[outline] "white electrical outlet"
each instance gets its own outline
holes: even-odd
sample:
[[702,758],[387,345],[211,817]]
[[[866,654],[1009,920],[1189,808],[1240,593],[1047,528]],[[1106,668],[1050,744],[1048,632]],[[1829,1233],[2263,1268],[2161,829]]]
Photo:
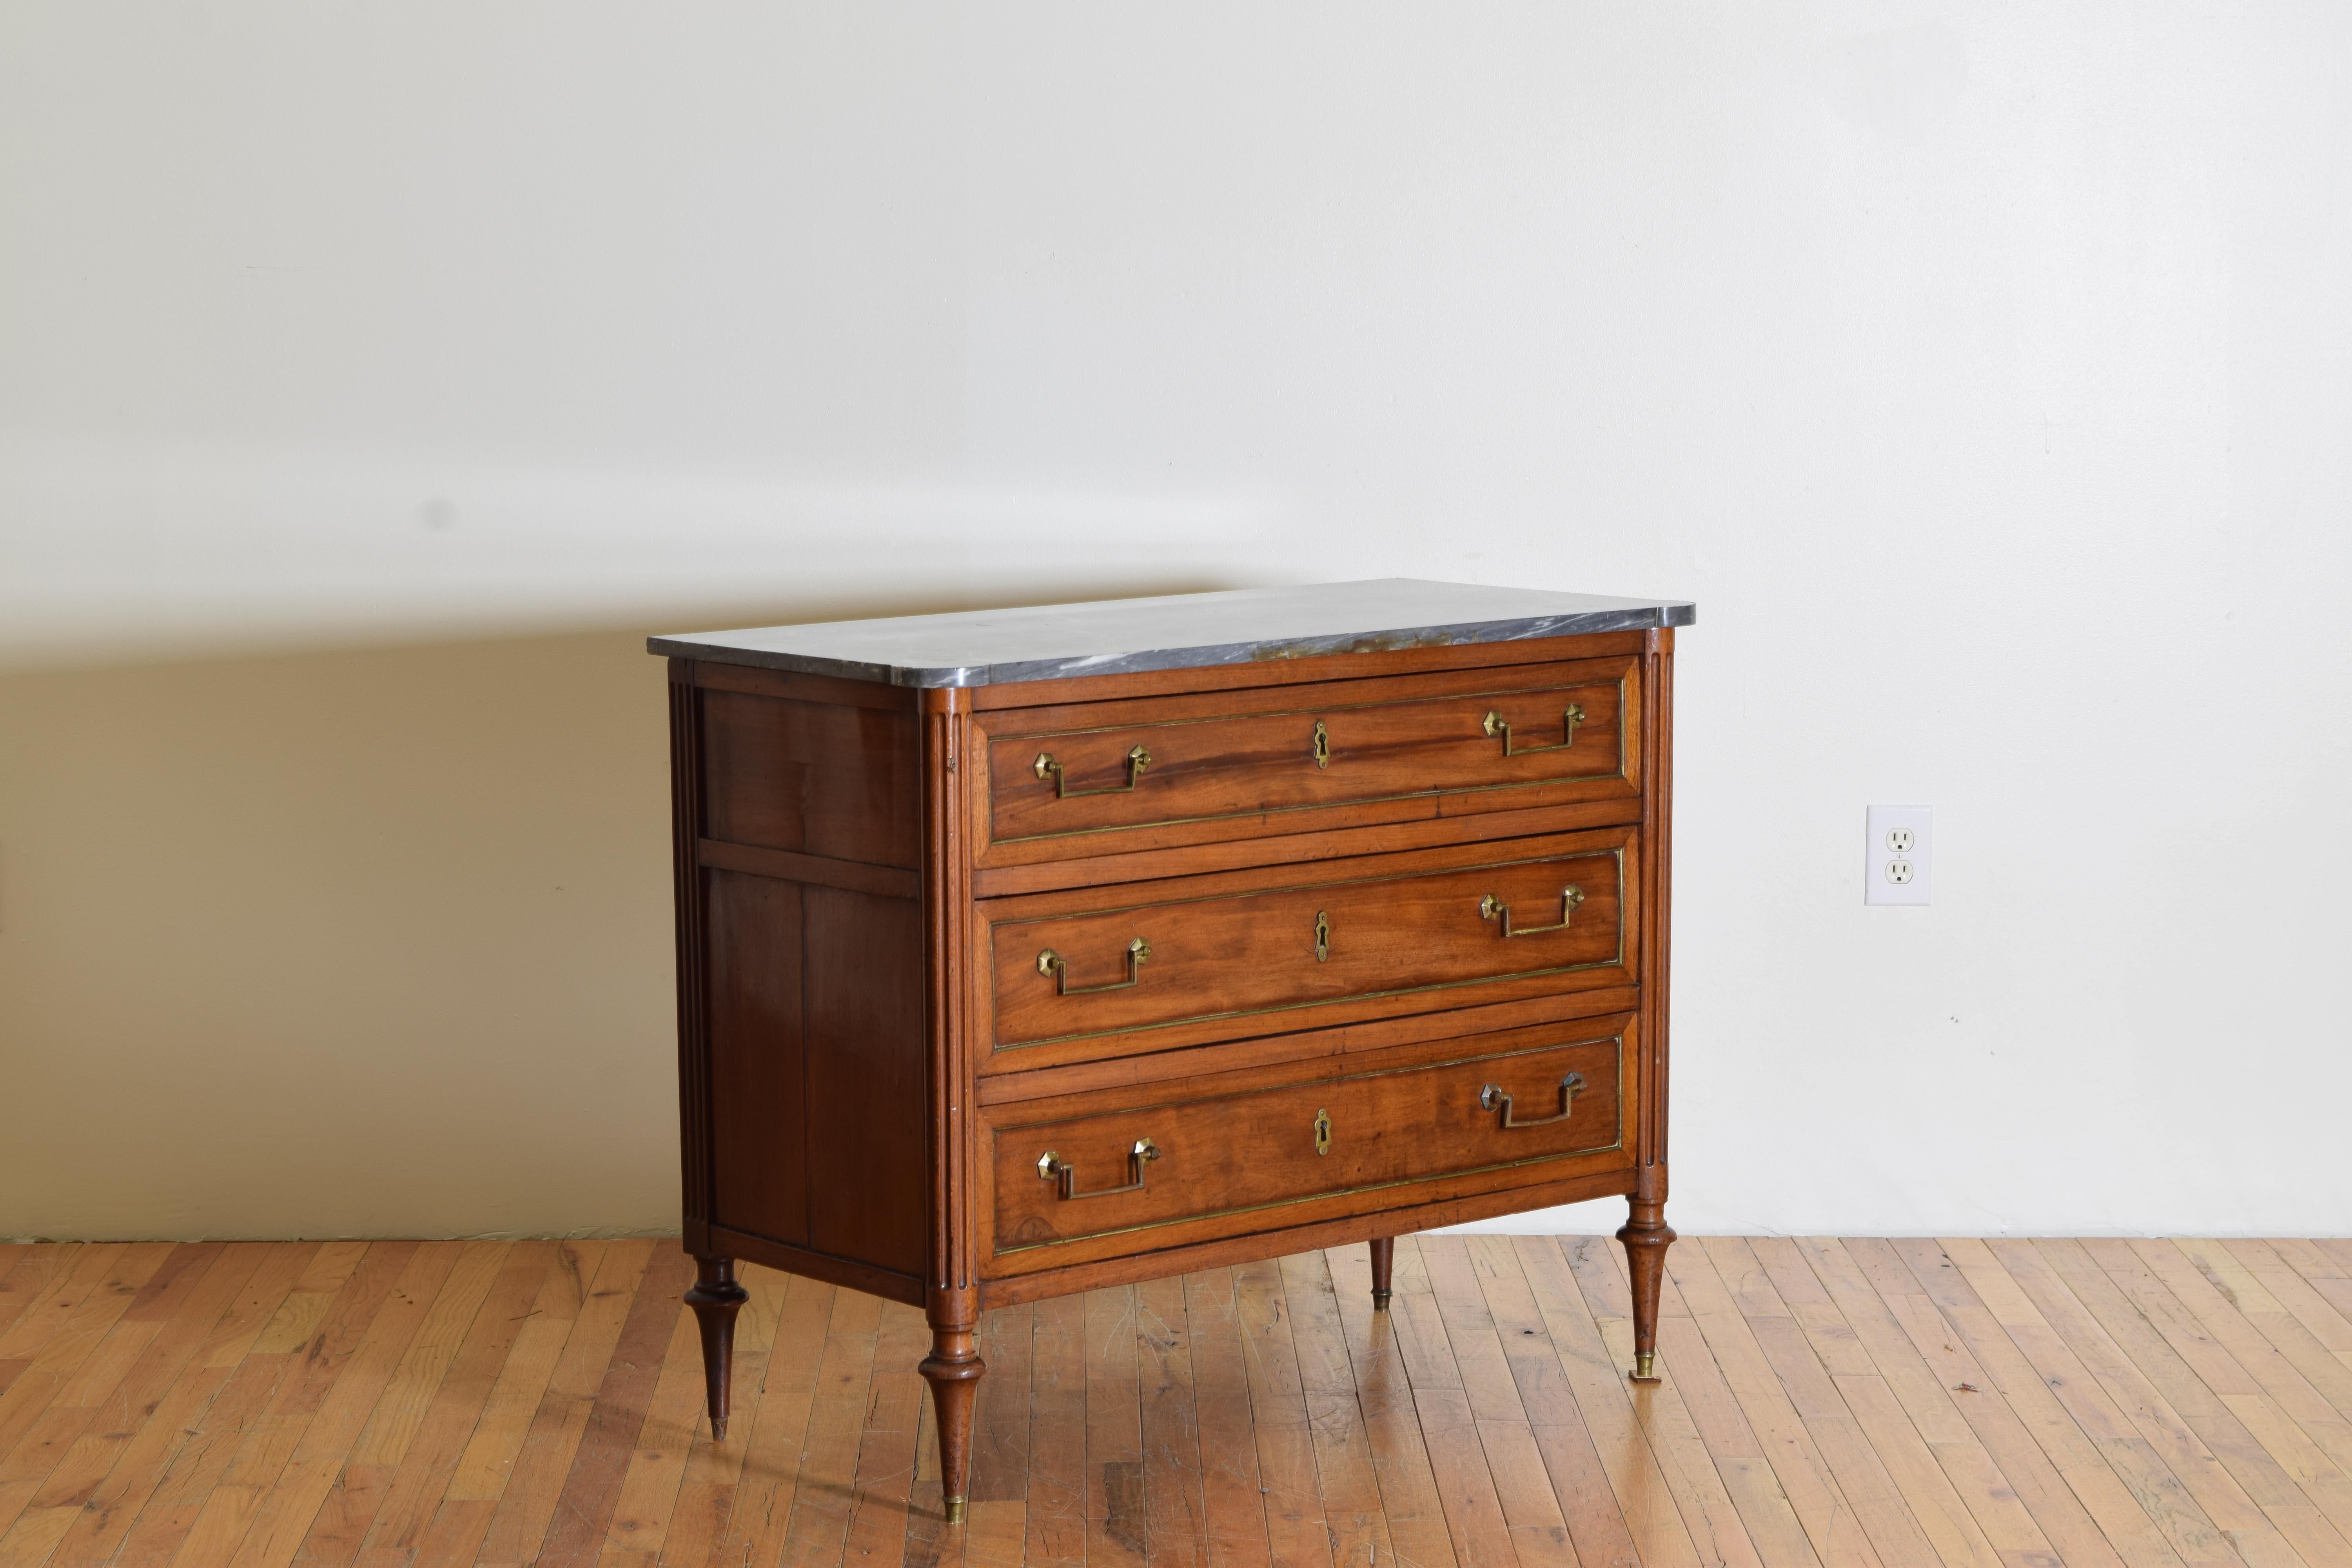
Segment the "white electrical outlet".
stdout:
[[1867,808],[1865,905],[1925,906],[1932,902],[1932,810],[1926,806],[1874,805]]

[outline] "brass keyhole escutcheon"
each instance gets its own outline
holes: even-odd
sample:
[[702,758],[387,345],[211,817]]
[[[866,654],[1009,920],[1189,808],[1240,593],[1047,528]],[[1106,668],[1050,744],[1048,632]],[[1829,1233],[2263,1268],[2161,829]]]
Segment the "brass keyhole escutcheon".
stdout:
[[1318,963],[1326,962],[1328,958],[1329,932],[1329,920],[1327,911],[1318,910],[1314,925],[1314,953]]
[[1329,738],[1324,721],[1317,721],[1313,730],[1313,756],[1315,764],[1319,770],[1328,769],[1330,759]]
[[1318,1109],[1314,1121],[1315,1148],[1318,1156],[1328,1155],[1331,1139],[1331,1122],[1327,1109]]

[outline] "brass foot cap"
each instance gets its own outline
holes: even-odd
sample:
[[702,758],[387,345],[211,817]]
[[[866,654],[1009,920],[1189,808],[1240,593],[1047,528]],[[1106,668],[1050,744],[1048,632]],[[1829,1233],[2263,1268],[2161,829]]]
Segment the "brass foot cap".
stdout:
[[1633,1370],[1630,1375],[1632,1382],[1641,1384],[1655,1384],[1661,1381],[1654,1373],[1655,1352],[1637,1352]]
[[1374,1310],[1383,1310],[1389,1307],[1391,1298],[1391,1290],[1374,1289],[1370,1294]]
[[946,1499],[944,1511],[946,1523],[956,1524],[963,1522],[965,1516],[966,1500],[961,1497]]

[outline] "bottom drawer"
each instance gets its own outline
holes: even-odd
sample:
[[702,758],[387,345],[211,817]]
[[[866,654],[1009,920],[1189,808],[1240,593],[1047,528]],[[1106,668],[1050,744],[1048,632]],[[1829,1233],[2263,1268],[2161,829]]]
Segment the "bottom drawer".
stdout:
[[985,1274],[995,1277],[1554,1180],[1629,1163],[1633,1016],[1615,1015],[1354,1057],[992,1107],[982,1112],[993,1231]]

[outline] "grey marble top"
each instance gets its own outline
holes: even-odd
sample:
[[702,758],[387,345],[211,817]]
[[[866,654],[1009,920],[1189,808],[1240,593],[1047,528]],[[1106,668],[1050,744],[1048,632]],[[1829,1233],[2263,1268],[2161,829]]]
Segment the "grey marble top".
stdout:
[[1517,640],[1693,624],[1696,607],[1689,601],[1621,597],[1407,579],[1388,579],[654,637],[647,641],[650,653],[916,687],[963,687],[1411,647]]

